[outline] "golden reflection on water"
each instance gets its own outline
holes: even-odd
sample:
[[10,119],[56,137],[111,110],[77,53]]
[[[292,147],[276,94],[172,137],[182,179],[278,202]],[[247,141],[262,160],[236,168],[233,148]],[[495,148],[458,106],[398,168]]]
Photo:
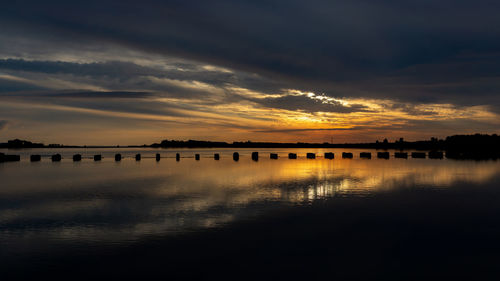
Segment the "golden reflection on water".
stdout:
[[271,202],[294,205],[308,204],[312,201],[339,196],[370,196],[379,191],[388,191],[404,187],[449,188],[458,183],[480,184],[487,182],[500,172],[500,162],[486,162],[416,159],[340,159],[328,160],[321,157],[311,160],[301,157],[296,160],[281,158],[277,160],[268,159],[265,153],[258,162],[252,161],[247,153],[243,152],[240,161],[236,162],[226,155],[219,161],[214,161],[210,151],[204,153],[201,161],[183,157],[179,163],[169,157],[158,162],[147,158],[138,163],[128,158],[117,164],[109,157],[100,163],[87,160],[77,163],[66,161],[55,163],[44,161],[37,163],[22,162],[0,164],[1,187],[0,192],[0,228],[0,239],[15,239],[19,233],[42,233],[57,240],[129,241],[148,235],[162,234],[211,227],[263,212],[273,206]]

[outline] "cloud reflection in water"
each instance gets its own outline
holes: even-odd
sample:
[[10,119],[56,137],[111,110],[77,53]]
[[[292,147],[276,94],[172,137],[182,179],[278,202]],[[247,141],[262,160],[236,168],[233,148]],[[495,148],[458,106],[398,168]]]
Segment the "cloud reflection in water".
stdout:
[[[109,156],[100,163],[85,161],[76,164],[68,161],[56,164],[45,161],[38,163],[11,163],[0,166],[0,172],[3,182],[0,192],[0,237],[13,249],[19,250],[18,246],[28,241],[47,240],[57,243],[65,242],[84,242],[125,243],[153,235],[173,234],[220,226],[230,222],[254,218],[261,214],[283,207],[309,204],[316,200],[326,200],[336,197],[374,196],[378,192],[417,187],[436,188],[447,188],[456,183],[480,184],[486,182],[500,172],[500,164],[496,162],[471,162],[467,161],[398,159],[384,160],[305,159],[291,160],[286,159],[272,160],[266,159],[265,152],[258,162],[250,161],[249,151],[243,151],[239,163],[226,156],[217,162],[207,158],[214,152],[205,149],[201,162],[186,158],[177,163],[172,159],[163,159],[158,163],[146,158],[139,163],[128,159],[116,164]],[[195,151],[185,151],[183,155],[194,155]],[[306,151],[297,150],[299,156]]]

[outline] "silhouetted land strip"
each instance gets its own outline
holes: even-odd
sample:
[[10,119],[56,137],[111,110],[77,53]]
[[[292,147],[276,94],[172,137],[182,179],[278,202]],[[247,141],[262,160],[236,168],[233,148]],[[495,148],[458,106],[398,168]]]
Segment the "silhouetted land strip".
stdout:
[[183,141],[173,140],[165,140],[160,143],[151,144],[151,147],[164,148],[360,148],[383,149],[416,150],[425,150],[432,151],[428,154],[434,158],[443,158],[442,151],[445,151],[446,158],[461,159],[496,159],[500,158],[500,136],[495,134],[491,135],[483,134],[475,134],[473,135],[456,135],[447,137],[444,139],[431,138],[431,140],[410,142],[401,139],[394,142],[390,142],[386,139],[382,142],[377,141],[373,143],[346,143],[342,144],[322,143],[301,143],[303,142],[291,143],[255,142],[235,142],[231,143],[223,142],[198,141],[194,140]]
[[[432,155],[441,158],[440,153],[444,150],[446,158],[463,159],[496,159],[500,158],[500,136],[495,134],[491,135],[483,134],[475,134],[473,135],[456,135],[447,137],[444,139],[431,138],[430,140],[409,142],[402,139],[392,142],[390,142],[386,139],[372,143],[345,143],[341,144],[327,143],[306,143],[302,142],[292,143],[258,142],[246,141],[248,142],[232,142],[234,143],[191,140],[186,141],[178,140],[164,140],[159,143],[139,146],[133,145],[124,147],[178,148],[362,148],[381,149],[418,150],[426,150],[431,151]],[[16,139],[17,140],[11,140],[6,143],[0,143],[0,148],[8,148],[12,149],[27,148],[115,148],[120,146],[69,146],[58,144],[53,144],[45,145],[41,143],[33,143],[28,141]]]

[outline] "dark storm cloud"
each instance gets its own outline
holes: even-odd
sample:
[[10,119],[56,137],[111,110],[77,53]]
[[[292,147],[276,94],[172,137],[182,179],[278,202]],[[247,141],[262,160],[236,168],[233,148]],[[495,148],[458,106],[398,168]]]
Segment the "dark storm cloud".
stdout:
[[[255,91],[276,92],[285,87],[285,84],[269,80],[257,75],[239,72],[235,73],[226,71],[204,69],[199,63],[188,62],[182,63],[178,62],[166,64],[167,68],[155,66],[146,66],[138,65],[132,62],[114,61],[83,63],[56,61],[44,61],[16,59],[0,59],[0,71],[15,76],[44,80],[44,75],[51,75],[52,78],[98,86],[115,91],[129,92],[133,89],[141,89],[163,93],[164,96],[180,98],[197,99],[211,95],[206,89],[193,87],[183,87],[178,83],[183,81],[189,83],[194,81],[215,87],[223,88],[229,85],[251,89]],[[0,91],[4,92],[41,89],[46,87],[37,87],[24,81],[8,81],[0,78]],[[228,100],[236,101],[238,97],[227,96]]]
[[[45,36],[56,41],[89,42],[112,42],[152,52],[183,57],[257,73],[279,80],[293,88],[323,92],[335,97],[354,96],[397,99],[424,102],[455,101],[464,104],[498,104],[498,82],[500,45],[500,2],[487,0],[469,1],[410,1],[366,0],[257,1],[253,0],[189,1],[158,1],[154,0],[136,1],[44,1],[26,0],[5,2],[0,11],[0,20],[5,29],[20,30],[38,37]],[[391,83],[371,89],[371,83],[380,79]],[[442,85],[444,82],[466,80],[463,85]],[[427,87],[409,88],[423,82],[428,83]],[[339,91],[336,83],[342,83],[344,91]]]
[[[53,91],[49,91],[45,90],[25,91],[0,93],[0,97],[6,98],[29,99],[51,98],[68,99],[97,99],[96,102],[100,99],[144,99],[156,96],[152,93],[148,92],[138,92],[116,91]],[[4,86],[3,85],[0,81],[0,86]]]
[[392,110],[402,111],[410,115],[415,116],[428,116],[437,115],[438,113],[432,110],[425,110],[419,109],[418,110],[417,105],[413,104],[403,103],[393,103],[395,104],[387,105],[383,105],[383,107],[387,109]]
[[45,93],[45,96],[51,97],[72,98],[90,98],[94,99],[95,98],[100,99],[113,98],[134,99],[141,98],[145,98],[153,96],[153,93],[143,92],[127,92],[121,91],[103,92],[85,91],[83,92],[73,92],[51,93]]
[[124,79],[128,79],[139,76],[148,76],[163,77],[171,79],[184,80],[197,80],[217,85],[224,83],[231,79],[231,74],[219,73],[208,71],[200,70],[197,65],[189,64],[186,63],[181,65],[175,64],[169,65],[175,69],[168,70],[138,65],[131,62],[112,61],[88,63],[81,63],[57,61],[29,61],[21,59],[0,59],[0,70],[32,72],[50,74],[69,74],[81,76],[99,77],[103,76]]
[[[165,97],[165,93],[137,92],[89,91],[33,91],[10,93],[0,93],[0,97],[4,101],[25,104],[30,104],[50,109],[54,106],[62,106],[67,111],[74,111],[79,113],[66,114],[63,121],[78,121],[82,114],[96,116],[114,114],[125,114],[121,116],[131,119],[148,119],[149,121],[162,120],[162,122],[173,122],[178,124],[191,125],[193,123],[178,121],[167,121],[161,117],[192,118],[192,113],[218,113],[214,109],[210,107],[211,101],[204,101],[196,102],[196,98],[191,102],[182,103],[162,99],[161,102],[157,99]],[[23,117],[30,117],[36,120],[42,119],[46,121],[60,121],[61,117],[49,110],[34,110],[22,113]],[[225,118],[212,115],[204,117],[207,120],[216,120],[219,127],[230,127],[244,129],[253,129],[253,127],[229,122]],[[242,113],[238,115],[239,117],[263,121],[272,121],[271,119]],[[2,113],[6,116],[12,116],[17,115],[22,112],[15,110],[6,112],[5,109]],[[196,121],[197,125],[201,125],[200,121]],[[62,108],[55,108],[61,111]],[[137,116],[133,114],[142,115]]]
[[85,76],[98,76],[127,77],[141,75],[151,75],[155,73],[154,69],[139,66],[133,63],[121,62],[89,63],[78,63],[55,61],[28,61],[20,59],[5,59],[0,61],[0,69],[4,70],[38,72],[50,74],[75,74]]
[[71,107],[77,109],[83,109],[98,110],[104,112],[116,112],[138,114],[146,114],[162,116],[181,117],[187,117],[190,115],[181,113],[177,109],[193,110],[192,106],[184,104],[180,104],[169,102],[159,102],[152,98],[156,97],[156,94],[145,92],[113,92],[101,91],[97,92],[87,91],[53,91],[43,92],[38,91],[36,92],[27,92],[17,93],[13,95],[5,94],[0,95],[6,101],[10,100],[20,102],[46,105],[55,105]]
[[279,97],[271,97],[259,99],[250,99],[253,101],[263,106],[271,108],[276,108],[294,111],[299,110],[312,113],[315,112],[326,112],[347,113],[363,111],[367,110],[366,106],[359,105],[343,106],[340,102],[332,101],[327,102],[323,102],[317,99],[313,99],[305,95],[287,95]]
[[29,84],[23,81],[13,81],[8,79],[2,78],[0,75],[0,94],[17,92],[22,91],[24,91],[41,90],[46,88],[42,87],[34,85]]

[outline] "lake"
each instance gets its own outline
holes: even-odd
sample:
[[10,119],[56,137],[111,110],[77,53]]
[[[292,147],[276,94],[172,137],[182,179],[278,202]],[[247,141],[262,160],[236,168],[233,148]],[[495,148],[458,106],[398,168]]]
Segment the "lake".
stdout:
[[[375,149],[166,149],[134,148],[40,149],[0,150],[3,154],[21,154],[21,162],[0,163],[0,273],[7,279],[37,278],[68,279],[210,279],[320,279],[441,280],[451,278],[458,280],[495,279],[500,276],[496,268],[500,258],[500,161],[461,161],[445,159],[395,159],[393,150],[390,159],[377,159]],[[29,162],[30,154],[42,154],[42,162]],[[50,155],[61,152],[62,162],[51,162]],[[341,159],[342,151],[354,152],[354,159]],[[360,159],[359,152],[372,151],[372,159]],[[335,152],[335,160],[323,159],[323,152]],[[260,159],[254,162],[250,157],[252,151],[259,151]],[[75,152],[83,155],[82,162],[72,162]],[[317,153],[317,159],[306,159],[306,152]],[[231,154],[236,151],[240,153],[240,161],[234,161]],[[123,154],[123,161],[115,162],[114,153]],[[102,161],[92,161],[93,154],[102,154]],[[288,152],[298,153],[298,159],[288,159]],[[278,153],[280,159],[268,159],[271,152]],[[142,153],[141,161],[135,161],[135,153]],[[213,160],[214,153],[220,153],[221,160]],[[154,159],[156,153],[162,154],[160,162]],[[201,154],[199,162],[193,158],[195,154]],[[175,153],[180,153],[181,159],[176,162]]]

